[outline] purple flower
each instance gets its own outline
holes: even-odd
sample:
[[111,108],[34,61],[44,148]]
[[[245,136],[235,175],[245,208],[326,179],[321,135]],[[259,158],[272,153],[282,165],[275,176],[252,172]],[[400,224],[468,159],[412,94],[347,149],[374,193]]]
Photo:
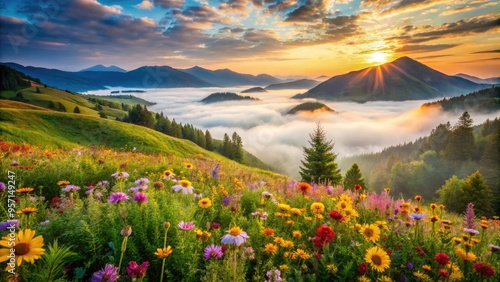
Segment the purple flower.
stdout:
[[8,229],[15,228],[13,229],[18,228],[20,223],[18,219],[11,219],[13,220],[9,220],[0,223],[0,230],[3,231],[7,231]]
[[102,199],[103,194],[101,192],[97,192],[95,195],[96,197],[100,199],[101,197]]
[[146,272],[149,265],[149,262],[144,262],[140,265],[138,265],[135,261],[131,261],[128,266],[126,270],[128,275],[133,279],[137,278],[141,278],[145,277]]
[[222,199],[222,203],[224,206],[228,206],[230,204],[231,198],[227,196],[224,196]]
[[93,194],[94,190],[94,188],[92,188],[88,190],[85,192],[87,195]]
[[492,252],[499,252],[500,250],[500,246],[492,245],[494,244],[489,244],[488,246],[490,247]]
[[141,178],[137,180],[136,179],[135,184],[139,186],[137,187],[141,190],[144,190],[148,188],[148,184],[150,181],[149,179],[145,178]]
[[214,168],[213,170],[212,168],[211,176],[212,178],[217,179],[219,178],[220,165],[217,163],[215,167]]
[[110,282],[117,281],[119,277],[119,276],[117,272],[118,268],[111,264],[106,264],[106,266],[102,269],[94,273],[92,277],[91,282]]
[[126,172],[118,172],[111,175],[111,176],[117,179],[122,179],[130,177],[128,176],[130,175]]
[[242,258],[246,259],[250,259],[251,260],[255,259],[255,253],[253,248],[251,247],[246,247],[243,249]]
[[267,280],[264,281],[269,282],[278,282],[282,281],[281,274],[281,272],[277,269],[274,266],[271,270],[266,273],[266,277],[270,280],[265,279]]
[[464,228],[469,229],[474,229],[476,226],[475,220],[476,218],[474,211],[474,205],[473,203],[469,203],[465,212],[464,219]]
[[141,192],[138,192],[133,198],[133,200],[137,202],[140,206],[141,205],[146,202],[148,201],[148,199],[145,193]]
[[117,204],[123,201],[129,200],[129,196],[126,194],[122,192],[114,192],[116,193],[112,193],[109,197],[109,202],[111,203],[115,203]]
[[413,267],[412,263],[408,262],[406,266],[407,266],[408,269],[413,269]]
[[333,187],[329,185],[330,186],[326,186],[326,190],[328,195],[332,195],[333,193]]
[[6,190],[6,186],[4,182],[0,182],[0,192],[4,192]]
[[267,220],[268,215],[267,212],[263,212],[260,216],[260,219],[263,220]]
[[66,185],[66,187],[62,189],[62,191],[67,192],[75,192],[81,189],[79,188],[81,187],[74,185],[73,185],[69,184],[71,185]]
[[195,226],[193,222],[187,222],[181,221],[178,225],[178,227],[182,230],[187,231],[191,230],[195,228]]
[[222,257],[223,255],[222,248],[223,247],[212,244],[212,245],[207,246],[204,251],[204,258],[208,260],[209,259],[218,259]]
[[131,188],[127,191],[130,193],[135,193],[139,192],[140,188],[141,187],[135,186]]
[[466,232],[472,235],[476,235],[479,234],[479,231],[476,230],[471,228],[464,228],[464,232]]
[[246,242],[246,241],[249,237],[247,233],[243,231],[238,227],[234,227],[229,230],[227,234],[222,237],[221,242],[224,244],[234,244],[238,246],[239,246]]
[[426,217],[425,214],[419,214],[413,213],[408,216],[413,219],[418,221],[419,220],[424,219]]
[[41,225],[43,226],[48,224],[51,222],[49,220],[45,220],[45,221],[40,222],[40,226]]
[[404,275],[401,276],[401,281],[404,282],[408,281],[407,280],[406,276]]

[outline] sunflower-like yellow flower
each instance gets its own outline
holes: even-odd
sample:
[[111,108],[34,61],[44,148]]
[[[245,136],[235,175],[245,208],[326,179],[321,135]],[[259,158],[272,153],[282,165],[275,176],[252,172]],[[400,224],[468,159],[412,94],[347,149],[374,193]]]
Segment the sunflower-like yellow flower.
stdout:
[[17,194],[18,193],[22,193],[26,194],[31,192],[34,191],[34,188],[30,187],[24,187],[26,188],[22,188],[16,189]]
[[295,252],[296,255],[302,259],[309,259],[310,257],[310,255],[305,252],[305,251],[301,249],[297,249]]
[[264,250],[265,252],[270,254],[273,255],[277,253],[278,249],[279,248],[275,245],[271,243],[265,245]]
[[185,167],[188,169],[192,169],[193,168],[193,164],[189,163],[186,163]]
[[467,252],[461,248],[459,247],[458,247],[455,249],[455,253],[463,260],[471,261],[471,262],[476,260],[477,257],[471,252]]
[[338,269],[336,265],[332,264],[330,264],[326,266],[326,270],[329,272],[333,274],[337,273]]
[[167,257],[172,253],[172,250],[171,246],[167,246],[166,248],[159,248],[158,247],[157,252],[153,253],[160,259],[163,259]]
[[278,209],[282,210],[283,211],[288,211],[292,208],[287,204],[278,204]]
[[293,232],[292,230],[292,237],[295,238],[300,238],[302,237],[302,233],[298,230],[294,230]]
[[294,246],[294,243],[292,241],[284,240],[285,241],[281,242],[280,246],[286,248],[290,248]]
[[364,224],[359,231],[364,237],[365,240],[367,241],[376,242],[379,240],[381,231],[380,232],[380,228],[377,225],[373,224],[367,225],[369,224]]
[[[10,236],[4,236],[0,242],[0,246],[5,247],[0,250],[0,262],[6,261],[10,259],[8,255],[11,255],[11,249],[13,249],[15,254],[15,258],[17,266],[19,266],[22,264],[23,260],[29,263],[33,264],[36,259],[39,259],[44,252],[43,244],[44,238],[40,235],[35,237],[35,231],[30,229],[25,229],[18,232],[14,238],[14,241],[10,241]],[[12,247],[12,242],[15,244]]]
[[358,279],[359,282],[371,282],[371,281],[368,277],[364,276],[360,276]]
[[203,198],[198,201],[198,204],[201,208],[206,209],[211,207],[212,205],[212,200],[211,202],[210,198],[206,197],[207,198]]
[[298,208],[291,208],[290,210],[291,214],[296,215],[301,215],[302,213],[302,211]]
[[58,186],[69,185],[70,183],[69,181],[65,180],[60,180],[62,181],[58,181],[57,184]]
[[289,270],[289,266],[285,264],[283,264],[279,266],[280,271],[285,272],[288,270]]
[[377,280],[377,282],[392,282],[393,280],[389,277],[384,275],[384,276],[379,277]]
[[311,206],[310,208],[312,212],[316,214],[320,214],[324,212],[325,208],[325,207],[322,203],[318,202],[314,202],[315,203],[311,204]]
[[372,247],[367,250],[365,257],[365,261],[370,264],[373,269],[379,272],[383,272],[385,269],[389,268],[391,261],[389,255],[382,249],[378,247]]
[[430,276],[426,274],[419,271],[417,271],[412,274],[419,279],[419,281],[431,282],[433,281]]
[[27,208],[22,208],[22,209],[17,211],[16,214],[24,214],[29,215],[29,214],[38,212],[38,209],[33,207],[25,207]]

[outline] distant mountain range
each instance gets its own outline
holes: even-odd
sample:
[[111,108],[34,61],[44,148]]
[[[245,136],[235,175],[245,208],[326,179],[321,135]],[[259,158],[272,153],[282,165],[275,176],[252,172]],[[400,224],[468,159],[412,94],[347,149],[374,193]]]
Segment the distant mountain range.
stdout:
[[293,89],[309,89],[314,87],[321,83],[322,82],[314,80],[306,79],[302,79],[298,80],[289,82],[272,84],[264,88],[267,90],[274,90]]
[[214,71],[195,66],[196,67],[180,70],[192,75],[210,83],[215,85],[224,87],[231,86],[251,85],[256,86],[264,86],[275,83],[282,82],[282,80],[272,76],[265,74],[260,74],[256,76],[248,74],[243,74],[235,72],[231,70],[227,69],[214,70]]
[[412,59],[407,57],[402,57],[392,62],[341,75],[335,76],[322,83],[303,94],[298,94],[292,98],[313,98],[326,100],[349,101],[363,102],[381,100],[392,101],[415,100],[449,96],[456,96],[479,90],[491,86],[484,84],[478,84],[460,77],[446,75]]
[[91,71],[108,71],[123,72],[127,72],[127,71],[123,69],[116,66],[112,65],[108,67],[98,64],[99,65],[92,66],[92,67],[81,70],[80,72]]
[[455,76],[463,78],[476,83],[481,84],[500,84],[500,77],[494,77],[483,79],[473,76],[461,73],[457,74]]

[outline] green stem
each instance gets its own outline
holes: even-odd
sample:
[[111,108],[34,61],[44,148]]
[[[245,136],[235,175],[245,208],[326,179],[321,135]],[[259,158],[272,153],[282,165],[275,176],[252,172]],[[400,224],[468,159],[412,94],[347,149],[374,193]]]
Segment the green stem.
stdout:
[[165,262],[166,258],[165,257],[162,261],[162,266],[161,277],[160,282],[163,282],[164,272]]
[[128,236],[125,236],[122,242],[121,253],[121,254],[118,267],[117,273],[121,273],[119,272],[121,265],[124,253],[126,250],[127,243],[128,239]]
[[233,282],[236,282],[237,281],[236,278],[237,259],[237,250],[235,246],[233,253],[234,251],[233,256]]

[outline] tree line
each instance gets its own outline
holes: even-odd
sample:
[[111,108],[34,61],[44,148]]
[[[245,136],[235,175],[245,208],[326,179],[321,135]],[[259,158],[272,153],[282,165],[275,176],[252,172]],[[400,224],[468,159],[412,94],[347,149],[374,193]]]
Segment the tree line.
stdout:
[[241,137],[235,132],[232,134],[232,138],[230,139],[228,134],[225,134],[220,148],[217,148],[211,134],[208,130],[203,131],[195,127],[191,124],[183,124],[173,119],[171,120],[161,112],[155,114],[147,109],[147,106],[138,104],[128,110],[128,113],[122,121],[147,127],[173,137],[190,140],[199,146],[210,151],[217,151],[224,156],[239,162],[243,162],[244,151]]

